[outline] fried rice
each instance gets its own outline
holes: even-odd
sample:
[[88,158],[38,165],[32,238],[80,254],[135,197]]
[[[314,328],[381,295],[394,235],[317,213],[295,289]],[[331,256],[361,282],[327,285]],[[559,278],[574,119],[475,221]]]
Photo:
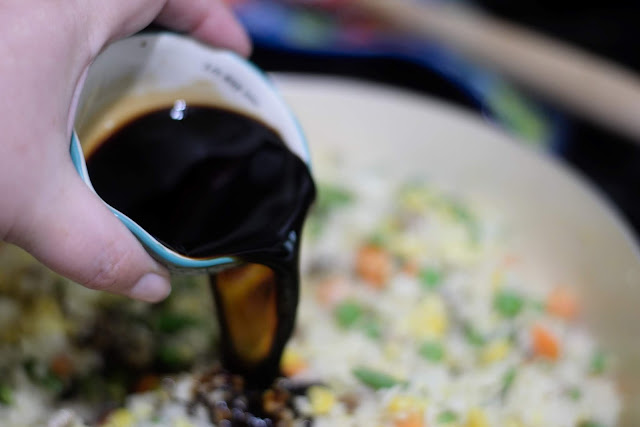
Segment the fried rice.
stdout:
[[541,282],[526,275],[526,259],[510,250],[508,220],[481,203],[422,181],[388,182],[380,177],[344,172],[337,181],[319,183],[319,198],[305,229],[302,254],[302,289],[296,329],[282,357],[282,377],[267,391],[244,390],[242,381],[216,366],[218,335],[206,278],[177,277],[169,300],[154,306],[84,289],[46,270],[22,252],[7,246],[0,247],[0,418],[3,426],[74,426],[99,425],[107,427],[273,425],[291,426],[488,427],[591,427],[616,425],[621,402],[610,374],[611,359],[581,324],[579,295],[570,284]]

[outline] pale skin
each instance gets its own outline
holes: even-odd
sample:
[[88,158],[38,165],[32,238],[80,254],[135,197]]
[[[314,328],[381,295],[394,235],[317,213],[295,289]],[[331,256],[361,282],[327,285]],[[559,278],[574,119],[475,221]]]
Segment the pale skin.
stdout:
[[69,154],[69,144],[76,104],[88,66],[107,44],[138,31],[154,21],[216,46],[232,49],[246,56],[250,50],[250,43],[244,31],[220,0],[2,0],[0,7],[0,239],[22,247],[51,269],[89,288],[116,293],[151,302],[162,300],[170,293],[169,273],[151,258],[136,239],[107,209],[80,179],[73,167]]

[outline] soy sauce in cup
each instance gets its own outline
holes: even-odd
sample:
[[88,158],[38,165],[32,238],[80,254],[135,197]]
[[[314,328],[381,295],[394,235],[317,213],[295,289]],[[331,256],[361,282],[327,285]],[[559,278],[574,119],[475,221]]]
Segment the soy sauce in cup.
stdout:
[[148,110],[117,126],[101,140],[92,142],[93,149],[85,155],[89,177],[97,193],[104,201],[130,218],[166,246],[180,254],[194,259],[227,256],[240,260],[240,264],[210,276],[222,333],[223,362],[226,368],[243,375],[251,383],[266,385],[279,373],[279,362],[283,348],[293,329],[298,298],[298,260],[300,233],[307,211],[315,196],[315,187],[307,164],[288,149],[278,132],[258,120],[231,110],[204,105],[188,105],[183,101],[177,101],[172,105]]

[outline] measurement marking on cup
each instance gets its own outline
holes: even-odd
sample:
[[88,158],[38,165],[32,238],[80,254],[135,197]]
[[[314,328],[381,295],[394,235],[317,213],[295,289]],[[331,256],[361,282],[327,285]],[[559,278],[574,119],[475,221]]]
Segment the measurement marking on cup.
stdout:
[[259,105],[258,99],[252,91],[241,83],[236,77],[220,68],[216,65],[209,63],[204,63],[204,71],[222,80],[220,81],[224,83],[230,88],[241,95],[245,99],[252,105],[257,106]]

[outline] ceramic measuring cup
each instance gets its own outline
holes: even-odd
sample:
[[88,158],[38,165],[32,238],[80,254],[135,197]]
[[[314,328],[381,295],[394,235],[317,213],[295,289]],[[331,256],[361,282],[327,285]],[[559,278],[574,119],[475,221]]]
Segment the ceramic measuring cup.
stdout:
[[[278,132],[288,149],[309,165],[309,151],[304,137],[293,115],[266,75],[248,61],[231,52],[215,49],[184,36],[166,33],[147,35],[138,35],[116,42],[104,51],[91,66],[79,103],[70,148],[71,159],[82,179],[93,190],[84,157],[100,139],[100,135],[106,135],[118,124],[156,107],[195,103],[224,108],[252,117]],[[162,243],[129,217],[106,203],[109,208],[140,241],[151,255],[173,271],[198,273],[203,271],[214,272],[239,263],[233,256],[203,258],[192,258],[176,252]]]

